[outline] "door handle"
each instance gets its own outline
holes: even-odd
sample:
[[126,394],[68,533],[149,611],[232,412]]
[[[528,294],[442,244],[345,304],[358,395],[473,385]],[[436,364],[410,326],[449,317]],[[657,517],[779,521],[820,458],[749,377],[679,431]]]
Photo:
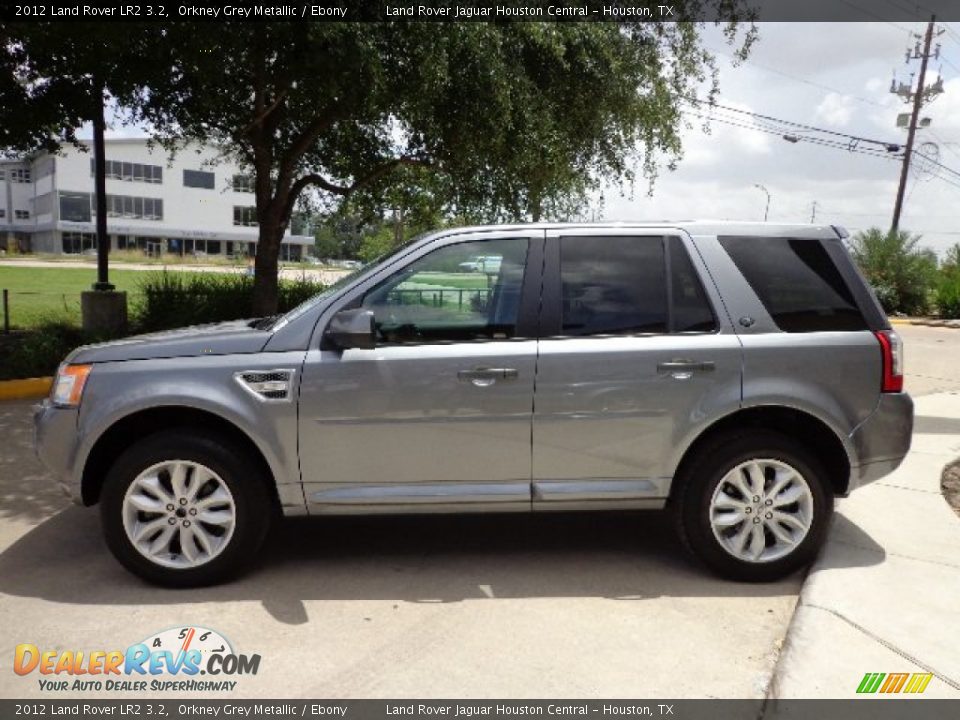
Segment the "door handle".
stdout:
[[492,385],[498,380],[514,380],[518,378],[518,371],[513,368],[490,368],[480,367],[469,370],[464,370],[458,371],[457,376],[461,382],[470,382],[475,385],[481,387]]
[[711,372],[715,370],[715,363],[712,361],[699,361],[683,359],[676,359],[669,361],[661,362],[657,364],[657,371],[663,373],[681,373],[704,372]]

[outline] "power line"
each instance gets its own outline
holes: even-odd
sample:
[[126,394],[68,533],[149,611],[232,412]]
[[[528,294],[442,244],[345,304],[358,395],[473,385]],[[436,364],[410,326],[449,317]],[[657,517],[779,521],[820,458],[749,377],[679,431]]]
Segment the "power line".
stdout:
[[[902,155],[887,153],[882,151],[859,147],[839,142],[820,138],[798,137],[796,140],[816,145],[844,150],[853,153],[877,157],[884,159],[897,161],[902,159]],[[686,111],[686,113],[706,120],[744,129],[751,130],[777,136],[783,138],[783,131],[765,126],[743,123],[728,117],[701,113],[694,111]]]
[[700,105],[705,105],[709,107],[746,115],[794,128],[845,138],[852,142],[863,142],[883,146],[887,148],[895,146],[899,149],[902,143],[895,143],[867,138],[818,127],[807,124],[783,119],[751,111],[693,98],[687,101]]
[[925,130],[932,135],[932,137],[939,142],[939,147],[943,147],[946,151],[951,153],[960,159],[960,151],[956,150],[949,146],[956,143],[950,143],[946,141],[937,133],[929,129]]
[[940,23],[945,29],[949,37],[953,38],[956,42],[960,43],[960,33],[954,30],[947,22]]
[[926,155],[916,150],[913,150],[913,155],[949,173],[951,177],[955,177],[960,182],[960,172],[957,171],[944,165],[937,160]]
[[947,65],[960,75],[960,68],[951,61],[942,55],[937,59]]

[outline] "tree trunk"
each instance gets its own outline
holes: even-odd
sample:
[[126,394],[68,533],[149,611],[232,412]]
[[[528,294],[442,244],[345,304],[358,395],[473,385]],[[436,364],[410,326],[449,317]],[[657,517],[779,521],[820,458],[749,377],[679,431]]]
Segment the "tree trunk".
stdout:
[[268,316],[276,313],[278,309],[278,260],[281,242],[285,227],[276,214],[269,211],[259,224],[259,234],[255,265],[255,272],[253,294],[253,312],[256,317]]

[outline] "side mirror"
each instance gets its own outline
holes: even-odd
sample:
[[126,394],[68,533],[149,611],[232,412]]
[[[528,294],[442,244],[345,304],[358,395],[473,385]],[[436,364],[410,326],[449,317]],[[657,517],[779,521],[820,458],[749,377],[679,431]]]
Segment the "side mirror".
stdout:
[[326,334],[337,347],[343,349],[355,348],[360,349],[373,349],[376,345],[376,333],[374,315],[373,311],[362,309],[352,309],[350,310],[343,310],[335,314],[328,325]]

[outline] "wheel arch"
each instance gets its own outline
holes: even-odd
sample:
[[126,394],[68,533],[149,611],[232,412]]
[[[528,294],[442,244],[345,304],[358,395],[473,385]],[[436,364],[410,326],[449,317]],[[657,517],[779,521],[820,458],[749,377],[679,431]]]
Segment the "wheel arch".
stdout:
[[827,473],[830,487],[835,495],[842,496],[848,492],[852,464],[849,451],[840,435],[823,420],[806,411],[786,406],[769,405],[741,408],[721,418],[706,428],[687,446],[676,468],[670,492],[669,501],[673,501],[681,483],[676,481],[683,477],[686,470],[703,449],[724,435],[745,430],[760,429],[782,433],[814,451]]
[[194,407],[176,406],[172,405],[143,409],[119,418],[99,436],[86,457],[81,476],[81,497],[84,506],[97,505],[106,475],[120,453],[135,442],[162,430],[194,428],[205,433],[212,433],[225,438],[243,448],[257,464],[263,476],[271,481],[266,483],[276,506],[280,509],[280,503],[275,474],[264,454],[248,434],[231,421],[215,413]]

